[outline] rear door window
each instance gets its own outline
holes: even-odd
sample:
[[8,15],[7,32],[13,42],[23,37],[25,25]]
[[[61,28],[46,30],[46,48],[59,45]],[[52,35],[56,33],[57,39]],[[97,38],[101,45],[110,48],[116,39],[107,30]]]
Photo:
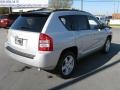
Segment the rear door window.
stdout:
[[19,16],[13,24],[12,23],[11,29],[18,30],[26,31],[35,32],[41,32],[43,28],[43,26],[44,26],[46,21],[48,17],[48,15],[43,15],[29,14],[25,14],[27,15],[24,14],[20,16]]

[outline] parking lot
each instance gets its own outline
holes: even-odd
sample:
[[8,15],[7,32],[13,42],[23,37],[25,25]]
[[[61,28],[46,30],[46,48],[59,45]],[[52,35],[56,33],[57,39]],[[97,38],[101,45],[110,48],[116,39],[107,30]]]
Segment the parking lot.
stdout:
[[7,32],[8,31],[4,29],[0,29],[0,90],[57,90],[61,89],[70,90],[120,90],[120,47],[120,29],[112,29],[113,33],[113,37],[111,50],[110,53],[106,54],[101,54],[103,53],[98,52],[82,59],[75,73],[71,79],[64,80],[53,74],[42,70],[43,71],[37,71],[37,69],[35,68],[30,68],[23,64],[9,58],[4,51],[4,43],[6,40]]

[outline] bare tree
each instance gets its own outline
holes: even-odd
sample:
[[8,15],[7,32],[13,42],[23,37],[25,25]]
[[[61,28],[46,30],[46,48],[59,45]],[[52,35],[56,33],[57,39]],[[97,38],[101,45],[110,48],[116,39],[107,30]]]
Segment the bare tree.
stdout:
[[72,4],[73,4],[73,0],[50,0],[49,5],[50,8],[56,8],[54,9],[65,8],[71,8]]

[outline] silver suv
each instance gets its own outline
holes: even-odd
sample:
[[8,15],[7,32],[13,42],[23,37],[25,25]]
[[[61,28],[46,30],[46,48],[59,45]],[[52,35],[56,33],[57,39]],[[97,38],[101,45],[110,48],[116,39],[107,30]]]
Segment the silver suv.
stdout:
[[61,10],[38,10],[25,13],[20,15],[10,28],[8,32],[8,39],[6,43],[5,44],[5,50],[10,57],[23,63],[39,68],[47,70],[56,70],[58,74],[59,75],[64,78],[68,78],[71,76],[75,69],[76,64],[78,60],[78,58],[88,55],[88,54],[101,49],[106,53],[109,52],[112,37],[112,33],[110,29],[105,26],[101,24],[100,23],[93,15],[89,13],[84,11],[72,10],[65,10],[59,9]]

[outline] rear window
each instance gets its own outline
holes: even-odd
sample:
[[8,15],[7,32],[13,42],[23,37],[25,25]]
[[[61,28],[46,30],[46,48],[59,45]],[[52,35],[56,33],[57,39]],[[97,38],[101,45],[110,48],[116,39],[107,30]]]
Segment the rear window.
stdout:
[[29,14],[25,14],[27,15],[22,15],[17,18],[15,22],[14,22],[10,28],[16,30],[28,31],[33,32],[41,32],[46,21],[48,17],[48,15],[41,15],[31,14],[33,15]]
[[1,15],[0,18],[1,19],[7,18],[9,16],[5,15]]

